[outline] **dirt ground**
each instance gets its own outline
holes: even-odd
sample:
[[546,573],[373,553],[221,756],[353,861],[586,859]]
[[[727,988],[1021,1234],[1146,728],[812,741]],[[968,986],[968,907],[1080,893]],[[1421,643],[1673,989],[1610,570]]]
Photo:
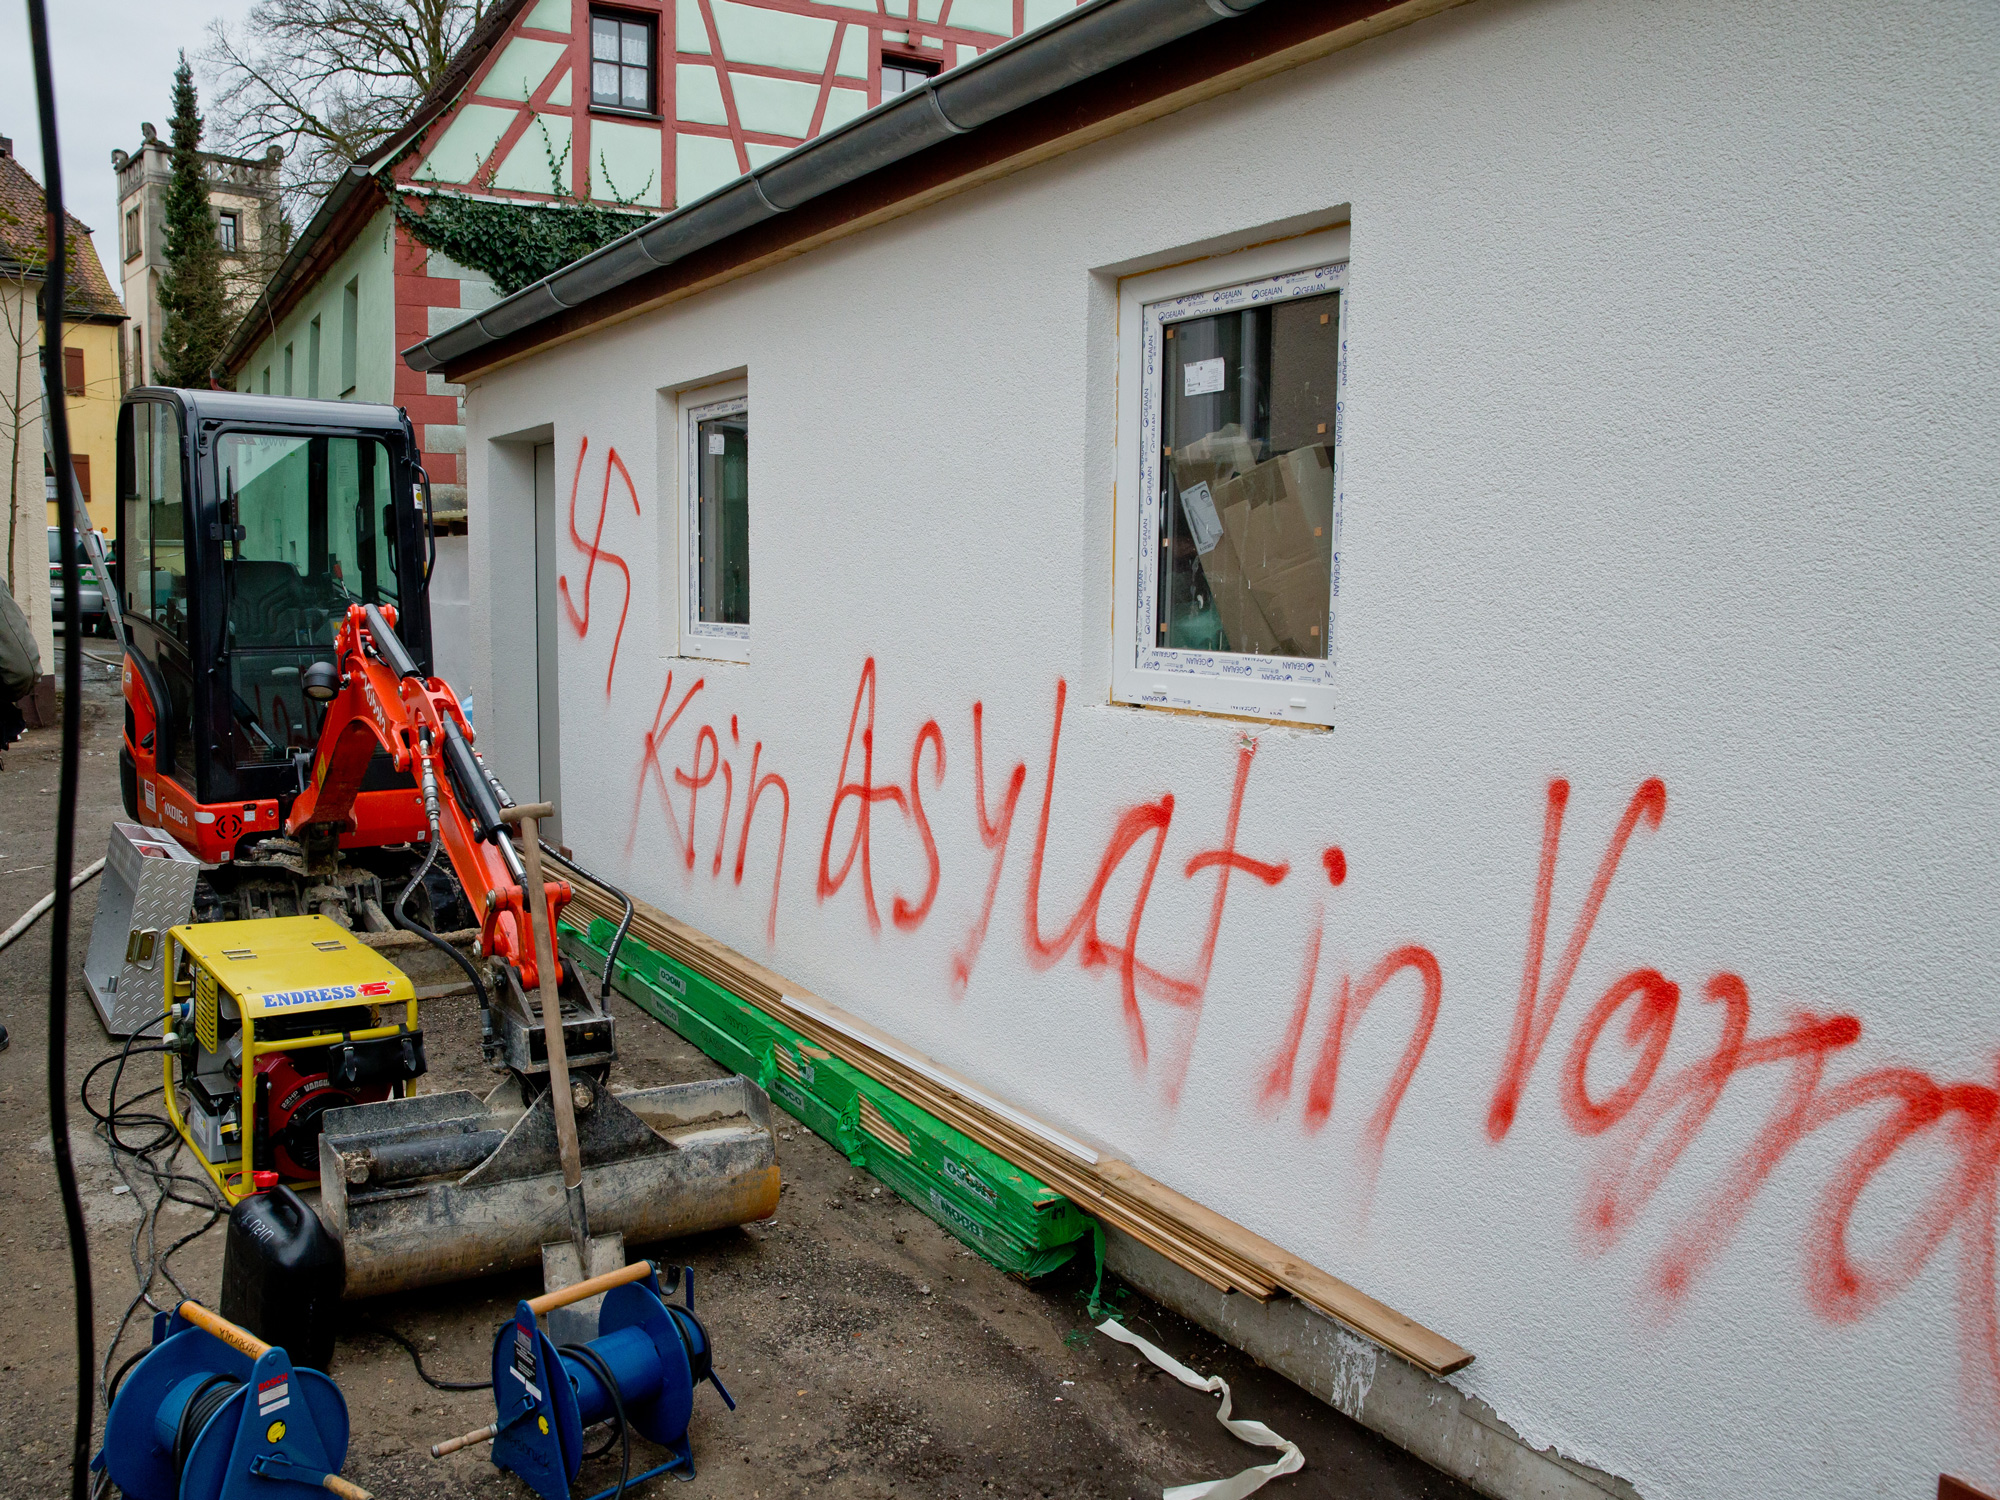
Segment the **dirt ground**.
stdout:
[[[1081,1265],[1028,1285],[1002,1275],[781,1112],[782,1207],[772,1222],[651,1247],[646,1253],[696,1268],[697,1304],[716,1344],[717,1367],[740,1405],[730,1414],[709,1387],[697,1394],[691,1435],[701,1491],[725,1497],[1158,1497],[1163,1486],[1228,1475],[1276,1455],[1241,1444],[1215,1422],[1216,1398],[1182,1387],[1091,1328]],[[9,1310],[0,1367],[0,1494],[12,1497],[64,1491],[73,1371],[68,1261],[48,1139],[44,1079],[47,919],[0,955],[0,1019],[12,1033],[0,1069],[0,1270]],[[443,1393],[421,1383],[405,1350],[372,1329],[392,1328],[422,1347],[433,1375],[483,1380],[494,1330],[519,1298],[540,1291],[538,1274],[524,1272],[351,1304],[332,1372],[349,1401],[353,1436],[344,1474],[380,1497],[530,1495],[473,1450],[433,1462],[427,1445],[493,1419],[486,1392]],[[1471,1500],[1472,1493],[1135,1292],[1121,1305],[1129,1325],[1186,1363],[1230,1381],[1240,1415],[1261,1420],[1302,1447],[1308,1467],[1262,1491],[1276,1499]],[[14,745],[0,774],[0,928],[48,890],[57,783],[57,732],[43,729]],[[140,1213],[72,1094],[72,1133],[89,1219],[100,1358],[136,1290],[131,1240]],[[119,809],[117,680],[89,661],[77,865],[97,858]],[[716,1076],[720,1070],[670,1031],[619,1001],[620,1081],[644,1085]],[[485,1086],[472,1001],[432,1001],[425,1015],[432,1090]],[[97,899],[94,881],[76,898],[69,1033],[72,1091],[90,1064],[113,1051],[78,977]],[[212,1304],[218,1293],[224,1233],[220,1225],[177,1253],[170,1265],[188,1294]],[[616,1447],[579,1476],[579,1497],[617,1481]],[[163,1240],[199,1227],[205,1215],[170,1205],[159,1221]],[[117,1350],[119,1360],[147,1338],[143,1307]],[[141,1088],[158,1082],[156,1058],[132,1064]],[[635,1440],[634,1473],[665,1457]],[[109,642],[91,642],[88,654],[111,659]]]

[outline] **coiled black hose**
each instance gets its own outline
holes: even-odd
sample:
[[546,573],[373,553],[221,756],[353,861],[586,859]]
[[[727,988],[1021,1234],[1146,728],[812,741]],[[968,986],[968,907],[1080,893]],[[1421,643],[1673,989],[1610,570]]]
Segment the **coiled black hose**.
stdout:
[[630,1428],[622,1402],[622,1395],[614,1374],[599,1354],[584,1344],[567,1344],[560,1347],[559,1352],[573,1357],[589,1367],[611,1396],[616,1424],[621,1444],[621,1471],[619,1481],[609,1500],[622,1500],[629,1479],[631,1455]]
[[222,1407],[245,1383],[232,1375],[217,1373],[202,1382],[183,1406],[176,1428],[172,1454],[173,1470],[177,1481],[183,1473],[193,1445],[203,1429]]

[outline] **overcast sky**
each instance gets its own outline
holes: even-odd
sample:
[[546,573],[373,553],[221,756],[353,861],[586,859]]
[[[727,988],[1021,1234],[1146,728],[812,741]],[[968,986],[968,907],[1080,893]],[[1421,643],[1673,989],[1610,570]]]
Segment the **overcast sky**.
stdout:
[[[186,49],[202,83],[199,59],[210,20],[218,15],[234,22],[250,9],[251,0],[48,0],[66,207],[92,229],[97,251],[115,290],[120,288],[117,241],[117,192],[109,155],[114,148],[137,150],[141,121],[152,121],[166,137],[173,72],[179,50]],[[0,2],[0,134],[13,138],[15,155],[39,181],[43,178],[40,136],[25,4]]]

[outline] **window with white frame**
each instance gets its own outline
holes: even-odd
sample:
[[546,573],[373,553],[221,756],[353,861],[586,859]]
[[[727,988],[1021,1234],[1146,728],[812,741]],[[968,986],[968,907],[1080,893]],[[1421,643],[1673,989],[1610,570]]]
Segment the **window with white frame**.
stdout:
[[682,397],[682,428],[686,454],[682,519],[682,584],[681,653],[685,655],[747,661],[750,630],[747,391],[741,381],[692,393]]
[[1120,289],[1118,506],[1113,696],[1119,702],[1323,725],[1332,723],[1333,643],[1338,591],[1347,234],[1344,228],[1123,279]]

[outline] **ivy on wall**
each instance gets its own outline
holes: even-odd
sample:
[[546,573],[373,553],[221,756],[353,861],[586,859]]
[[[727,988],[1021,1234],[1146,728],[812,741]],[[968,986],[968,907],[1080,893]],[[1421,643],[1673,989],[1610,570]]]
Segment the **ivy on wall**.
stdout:
[[568,146],[558,156],[544,126],[543,137],[555,202],[541,202],[484,198],[461,192],[412,193],[385,183],[396,218],[419,243],[489,277],[502,296],[510,295],[632,231],[654,216],[652,211],[638,206],[636,198],[651,186],[652,178],[630,195],[619,194],[601,157],[598,170],[611,189],[608,203],[570,195],[563,185]]

